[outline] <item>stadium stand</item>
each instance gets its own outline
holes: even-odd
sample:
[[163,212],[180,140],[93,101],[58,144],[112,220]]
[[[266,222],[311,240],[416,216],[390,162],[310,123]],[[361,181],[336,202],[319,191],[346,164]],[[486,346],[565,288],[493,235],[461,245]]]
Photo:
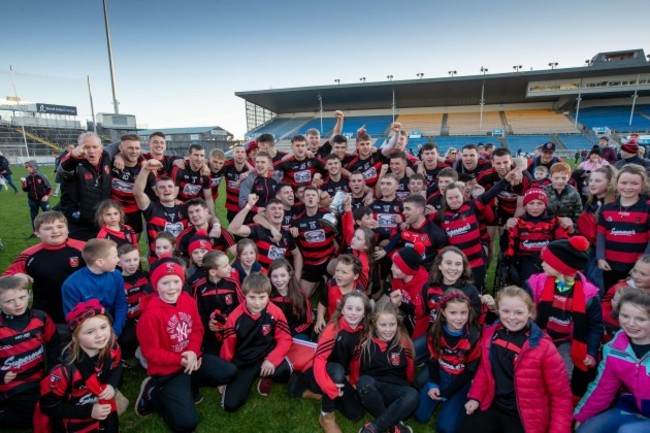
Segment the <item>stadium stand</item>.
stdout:
[[516,154],[520,148],[524,153],[532,153],[539,146],[547,142],[552,141],[551,137],[548,135],[523,135],[517,136],[511,135],[513,136],[507,136],[506,140],[508,147],[513,154]]
[[629,125],[631,106],[625,106],[590,107],[579,110],[578,121],[590,129],[596,127],[608,127],[610,130],[618,132],[635,132],[650,131],[650,110],[647,105],[641,105],[636,109],[632,124],[633,125]]
[[590,149],[594,145],[598,145],[598,136],[588,136],[580,134],[558,134],[557,136],[559,141],[563,144],[565,148],[569,150]]
[[356,133],[359,128],[364,125],[367,132],[369,134],[373,137],[378,137],[386,135],[386,133],[392,121],[392,116],[362,116],[358,117],[345,117],[343,128],[343,133],[352,137],[356,137]]
[[275,118],[270,122],[250,132],[251,135],[255,136],[263,134],[272,134],[277,139],[281,139],[286,135],[299,128],[312,118],[306,117],[295,117],[291,118],[287,117]]
[[443,113],[434,113],[432,114],[406,114],[400,115],[396,120],[401,123],[403,129],[409,132],[416,131],[420,131],[423,136],[435,136],[440,135],[440,131],[443,117]]
[[329,138],[334,127],[336,122],[336,118],[322,118],[322,131],[321,128],[321,121],[320,116],[310,121],[306,124],[300,127],[296,133],[305,134],[308,129],[315,128],[319,130],[323,138]]
[[578,131],[574,126],[573,122],[562,114],[554,112],[550,110],[537,109],[529,110],[505,111],[505,115],[508,125],[511,129],[511,133],[516,134],[532,134],[555,133],[577,133]]
[[483,120],[482,127],[479,129],[480,120],[480,116],[479,112],[449,113],[447,117],[447,128],[450,135],[471,135],[480,134],[495,128],[503,128],[500,117],[499,112],[495,111],[483,112]]

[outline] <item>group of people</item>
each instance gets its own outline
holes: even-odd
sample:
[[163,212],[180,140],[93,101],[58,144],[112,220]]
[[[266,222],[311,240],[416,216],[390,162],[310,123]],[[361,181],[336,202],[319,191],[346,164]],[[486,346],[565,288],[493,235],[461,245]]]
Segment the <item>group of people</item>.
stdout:
[[[638,163],[638,144],[633,140],[620,146],[620,160],[606,165],[573,168],[555,155],[555,143],[545,143],[531,160],[513,157],[508,149],[465,144],[458,158],[443,158],[434,144],[423,144],[416,157],[407,152],[408,136],[398,123],[391,124],[391,137],[377,146],[363,128],[357,131],[354,151],[341,133],[345,114],[338,112],[333,136],[323,142],[317,129],[293,137],[289,154],[275,149],[273,136],[263,134],[250,144],[234,146],[231,161],[220,151],[192,144],[185,158],[167,155],[164,133],[153,133],[144,154],[138,136],[128,135],[105,149],[97,135],[85,132],[60,162],[61,197],[60,210],[33,211],[33,229],[41,243],[22,252],[0,278],[0,419],[4,426],[33,428],[37,431],[117,431],[126,400],[119,390],[123,368],[145,367],[147,375],[133,404],[139,417],[158,412],[173,432],[192,432],[198,426],[202,386],[218,388],[225,412],[238,411],[246,402],[252,389],[268,397],[275,382],[285,383],[289,397],[316,400],[322,406],[318,422],[326,433],[340,432],[335,413],[357,422],[370,413],[371,421],[360,426],[359,432],[409,432],[409,419],[428,424],[435,416],[436,432],[635,432],[650,431],[648,372],[650,365],[650,214],[646,168]],[[37,166],[22,187],[41,203],[53,192],[37,185]],[[214,212],[224,182],[227,227]],[[487,292],[487,267],[498,261],[492,295]],[[137,247],[144,231],[147,241],[146,252]]]

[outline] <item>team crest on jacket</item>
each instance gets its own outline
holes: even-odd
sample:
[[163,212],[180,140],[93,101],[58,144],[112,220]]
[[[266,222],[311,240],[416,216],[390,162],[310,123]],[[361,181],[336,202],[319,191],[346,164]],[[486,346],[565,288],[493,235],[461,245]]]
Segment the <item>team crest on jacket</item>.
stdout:
[[263,324],[262,327],[262,334],[265,336],[269,334],[271,330],[271,325],[269,324]]
[[79,256],[72,256],[74,257],[69,257],[69,266],[75,268],[79,266]]
[[231,294],[227,294],[224,299],[226,304],[228,305],[232,305],[233,299],[232,301],[232,296]]
[[391,365],[395,366],[399,366],[400,362],[400,354],[396,352],[392,352],[394,353],[390,353],[390,361]]

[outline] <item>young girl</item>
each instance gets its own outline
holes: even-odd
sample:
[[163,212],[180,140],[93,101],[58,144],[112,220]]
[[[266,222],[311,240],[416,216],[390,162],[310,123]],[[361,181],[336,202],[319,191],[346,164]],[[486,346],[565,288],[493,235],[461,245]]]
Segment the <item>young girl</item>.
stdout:
[[258,251],[256,243],[252,239],[244,238],[237,242],[236,251],[236,258],[231,265],[234,270],[237,271],[240,284],[242,283],[246,276],[254,272],[260,272],[265,273],[264,269],[258,261]]
[[357,385],[357,389],[361,402],[375,419],[361,428],[359,433],[396,432],[407,432],[412,430],[401,423],[417,408],[418,394],[411,384],[414,380],[415,368],[412,343],[400,320],[397,308],[389,303],[378,304],[366,336],[362,345],[360,354],[353,368],[361,370]]
[[130,243],[137,247],[138,245],[138,239],[133,229],[129,226],[125,224],[125,214],[121,204],[110,199],[106,199],[99,203],[95,216],[97,225],[100,229],[96,237],[102,239],[109,239],[115,241],[118,247],[124,244]]
[[269,266],[268,273],[272,286],[272,292],[270,297],[270,301],[280,308],[284,313],[288,323],[292,337],[309,341],[309,329],[313,323],[313,319],[311,307],[309,300],[304,292],[299,286],[294,276],[294,270],[290,263],[285,259],[276,259]]
[[475,199],[465,200],[464,195],[464,188],[458,183],[449,184],[445,190],[443,204],[436,216],[436,221],[442,229],[446,231],[450,245],[456,246],[466,253],[474,275],[474,281],[480,291],[484,287],[486,272],[486,255],[489,239],[482,215],[482,209],[506,187],[507,181],[503,178],[489,190]]
[[620,297],[620,292],[622,288],[627,287],[638,288],[646,291],[650,294],[650,255],[647,254],[642,256],[638,259],[630,273],[630,277],[626,280],[620,282],[611,287],[602,299],[603,322],[605,327],[605,341],[609,341],[615,332],[620,329],[618,319],[614,312],[616,303]]
[[561,226],[558,218],[552,218],[545,213],[548,200],[545,190],[533,188],[526,191],[523,200],[525,212],[521,217],[508,220],[507,227],[507,244],[504,249],[504,255],[509,264],[510,278],[515,285],[523,285],[530,276],[541,271],[540,262],[540,252],[551,240],[567,238],[567,231]]
[[176,247],[176,243],[174,235],[168,232],[163,231],[159,233],[156,237],[154,244],[155,249],[154,250],[155,256],[150,256],[149,261],[150,266],[158,257],[165,255],[173,255]]
[[470,299],[460,291],[455,289],[447,289],[440,303],[440,312],[428,336],[428,344],[430,356],[428,363],[428,383],[421,389],[419,403],[414,416],[420,423],[427,423],[440,402],[445,402],[437,418],[436,431],[443,432],[455,432],[465,415],[464,405],[471,381],[478,367],[480,352],[480,333]]
[[372,255],[375,249],[376,237],[374,233],[371,229],[363,227],[354,228],[354,218],[352,210],[352,196],[348,195],[344,204],[344,213],[342,219],[342,224],[343,238],[347,246],[349,246],[353,254],[357,256],[361,262],[362,268],[359,278],[358,283],[367,290],[370,282],[371,268],[373,264]]
[[561,354],[568,370],[576,402],[583,394],[589,381],[592,380],[603,331],[602,322],[602,312],[598,296],[598,289],[579,272],[586,265],[588,242],[583,236],[574,237],[551,242],[541,252],[543,272],[530,277],[526,283],[538,310],[537,325],[549,335]]
[[590,244],[589,259],[584,272],[585,276],[600,289],[599,294],[602,298],[605,292],[602,272],[598,267],[596,256],[596,247],[597,227],[598,219],[604,205],[613,202],[616,198],[616,180],[617,170],[611,165],[607,165],[591,172],[588,182],[588,188],[589,194],[585,204],[584,209],[577,221],[577,233],[587,238]]
[[549,337],[534,323],[535,308],[531,298],[522,288],[509,286],[499,291],[497,298],[498,322],[485,330],[481,342],[481,356],[477,372],[468,394],[469,399],[465,406],[467,416],[458,430],[459,433],[570,433],[572,420],[570,388],[566,370],[561,357]]
[[188,250],[190,257],[190,264],[187,270],[188,279],[192,279],[194,273],[201,269],[204,256],[213,249],[212,243],[207,232],[203,230],[198,230],[194,236],[192,237],[188,246]]
[[622,330],[616,333],[613,340],[604,346],[597,378],[590,384],[586,394],[575,409],[575,416],[578,433],[641,432],[650,432],[650,409],[647,404],[650,399],[650,356],[647,356],[650,349],[650,292],[636,288],[627,288],[615,310]]
[[370,310],[370,304],[367,296],[359,291],[352,291],[344,296],[328,324],[321,334],[314,358],[313,366],[305,371],[304,375],[294,372],[289,382],[288,389],[289,395],[293,397],[314,398],[316,393],[322,393],[321,412],[318,420],[325,433],[340,433],[341,431],[336,422],[334,411],[338,410],[346,417],[354,421],[361,419],[364,414],[364,409],[356,391],[352,385],[356,383],[357,377],[351,366],[361,341],[362,334],[367,327]]
[[64,352],[64,363],[53,368],[49,376],[45,378],[41,384],[40,408],[53,422],[55,431],[73,432],[88,431],[100,431],[115,433],[119,431],[117,408],[115,400],[117,387],[121,380],[122,370],[120,366],[120,350],[109,319],[99,301],[92,299],[77,304],[65,317],[72,336],[72,341]]
[[605,292],[620,280],[625,279],[639,256],[650,253],[650,208],[647,202],[647,196],[642,196],[647,180],[647,175],[644,168],[635,164],[626,164],[618,173],[616,182],[619,197],[615,202],[604,205],[598,220],[598,230],[596,243],[597,251],[598,266],[603,272],[604,286]]
[[203,258],[201,267],[203,278],[194,279],[190,284],[190,294],[195,297],[203,325],[206,331],[203,336],[203,348],[205,353],[219,354],[225,324],[227,317],[244,299],[236,271],[231,268],[227,255],[219,250],[209,251]]

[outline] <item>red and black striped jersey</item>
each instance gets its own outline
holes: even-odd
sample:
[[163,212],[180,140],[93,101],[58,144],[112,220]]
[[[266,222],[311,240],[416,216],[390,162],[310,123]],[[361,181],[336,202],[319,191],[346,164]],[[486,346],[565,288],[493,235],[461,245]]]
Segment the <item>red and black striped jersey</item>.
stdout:
[[450,168],[451,166],[445,163],[438,162],[435,168],[429,169],[424,166],[424,175],[426,180],[426,184],[427,190],[434,185],[437,184],[437,178],[438,174],[442,169],[446,168]]
[[175,205],[171,207],[167,207],[157,202],[151,201],[148,207],[143,212],[147,225],[147,235],[149,240],[150,258],[150,263],[156,260],[155,249],[155,240],[159,232],[165,231],[170,233],[176,238],[189,224],[186,205]]
[[282,171],[284,175],[283,181],[290,183],[293,188],[295,188],[300,185],[310,185],[315,174],[319,172],[322,176],[326,174],[325,168],[322,162],[315,158],[306,158],[302,160],[297,160],[294,156],[274,164],[274,169]]
[[122,245],[127,244],[131,244],[138,247],[138,242],[137,237],[134,230],[129,226],[125,224],[120,226],[120,230],[116,231],[108,228],[103,224],[95,238],[102,239],[108,239],[114,241],[117,245],[118,249]]
[[281,229],[280,232],[282,236],[279,242],[275,243],[272,239],[271,231],[257,224],[253,224],[249,226],[251,231],[250,238],[256,241],[258,249],[258,260],[262,267],[267,270],[273,260],[281,258],[287,258],[291,260],[292,252],[296,247],[295,240],[287,230]]
[[377,222],[377,226],[380,228],[387,228],[391,229],[397,227],[394,217],[396,215],[401,215],[403,211],[403,204],[401,200],[397,198],[390,201],[386,201],[382,199],[378,199],[371,203],[369,207],[373,212],[373,217]]
[[440,340],[440,351],[434,350],[430,334],[427,339],[429,352],[432,358],[435,362],[434,368],[438,367],[440,371],[452,376],[458,376],[462,374],[469,364],[479,360],[481,353],[480,346],[480,332],[476,329],[466,326],[463,334],[458,336],[450,335],[444,328]]
[[300,293],[303,305],[303,313],[299,315],[293,305],[293,301],[288,295],[283,297],[274,286],[270,297],[270,301],[283,311],[289,327],[292,336],[307,332],[313,322],[312,307],[304,291],[300,290]]
[[473,169],[469,170],[462,164],[462,160],[460,159],[455,163],[454,168],[458,174],[468,174],[473,175],[477,177],[484,171],[490,169],[492,165],[491,162],[479,159],[477,166]]
[[410,225],[404,230],[395,230],[392,234],[389,246],[385,248],[388,253],[395,248],[406,246],[412,246],[417,242],[424,246],[423,260],[422,265],[425,269],[429,270],[439,250],[448,244],[447,236],[444,230],[433,221],[426,220],[418,227]]
[[282,226],[283,229],[288,230],[290,229],[296,216],[302,214],[305,210],[304,203],[298,203],[291,206],[288,210],[285,206]]
[[464,252],[473,268],[485,265],[482,246],[482,238],[478,210],[473,200],[464,202],[457,211],[446,210],[441,226],[446,232],[450,245],[456,246]]
[[381,156],[381,152],[376,152],[366,159],[361,159],[356,153],[355,157],[344,167],[351,173],[358,172],[362,172],[367,186],[373,188],[377,183],[382,165],[383,164],[388,162],[387,158]]
[[[522,181],[519,185],[513,186],[509,184],[499,194],[496,199],[496,212],[502,222],[514,216],[517,209],[517,202],[518,198],[523,196],[528,189],[532,188],[533,180],[527,172],[523,172],[523,176]],[[487,191],[495,184],[501,180],[501,178],[493,167],[480,173],[477,178],[477,183],[483,187]]]
[[[121,170],[113,167],[110,172],[111,176],[111,199],[120,203],[127,214],[139,212],[139,211],[133,192],[134,182],[141,169],[140,161],[133,167],[126,167]],[[152,177],[148,177],[147,182],[147,189],[151,188]]]
[[60,288],[65,280],[73,273],[86,265],[81,254],[85,242],[72,239],[68,239],[59,245],[55,246],[46,245],[42,243],[29,248],[20,253],[13,263],[4,271],[3,275],[13,275],[17,273],[24,273],[33,278],[32,288],[33,292],[33,308],[44,311],[57,323],[66,323],[63,311],[63,303]]
[[200,170],[196,171],[192,170],[187,160],[186,165],[184,169],[174,166],[171,177],[179,188],[178,196],[180,200],[185,201],[195,198],[203,197],[202,191],[205,190],[210,189],[210,181],[209,176],[205,176],[200,173]]
[[271,362],[275,367],[279,366],[287,355],[293,341],[286,319],[281,309],[269,302],[266,308],[260,314],[251,314],[244,302],[240,305],[228,316],[225,327],[223,344],[221,348],[221,357],[226,360],[232,362],[239,367],[245,367],[254,365],[264,360]]
[[564,239],[568,237],[567,231],[560,226],[558,218],[553,218],[545,216],[534,218],[530,216],[526,213],[518,219],[516,226],[508,230],[508,246],[505,252],[505,257],[530,257],[539,258],[542,249],[550,242],[557,239]]
[[303,257],[303,261],[304,265],[311,266],[321,265],[331,259],[335,254],[335,233],[329,229],[322,226],[318,221],[323,217],[325,213],[319,210],[313,216],[309,216],[306,211],[294,217],[292,226],[298,228],[299,235],[295,239],[296,243],[300,250]]
[[234,160],[227,160],[221,170],[226,184],[226,200],[225,209],[231,212],[239,212],[241,209],[238,204],[239,198],[239,179],[241,175],[249,170],[245,163],[239,171],[235,165]]
[[223,168],[216,172],[212,171],[209,177],[211,191],[213,200],[217,200],[219,193],[219,188],[224,177],[224,173]]
[[[244,296],[241,290],[237,271],[233,269],[230,276],[222,279],[215,283],[208,278],[205,274],[192,282],[191,289],[197,301],[200,316],[206,331],[203,338],[208,338],[212,332],[209,328],[209,324],[211,320],[215,320],[224,328],[228,316],[237,306],[244,302]],[[218,340],[224,335],[222,330],[219,337]]]
[[123,275],[125,292],[127,303],[127,320],[137,319],[142,313],[141,304],[142,299],[152,293],[153,293],[153,289],[149,280],[149,276],[147,272],[139,268],[135,273],[127,276]]
[[605,258],[613,270],[627,272],[632,268],[637,259],[647,251],[650,245],[650,205],[646,202],[647,198],[642,196],[634,205],[622,207],[619,197],[615,202],[604,205],[598,219],[598,236],[604,236]]
[[[58,345],[58,338],[55,340],[56,327],[51,318],[44,311],[28,309],[20,318],[22,326],[12,326],[13,316],[8,316],[0,313],[0,400],[8,400],[14,395],[25,391],[31,388],[36,388],[46,372],[46,362],[54,362],[49,356],[54,348],[54,353],[58,352],[57,348],[48,347],[48,343],[53,342]],[[7,372],[13,372],[17,376],[11,381],[5,384],[4,377]]]

